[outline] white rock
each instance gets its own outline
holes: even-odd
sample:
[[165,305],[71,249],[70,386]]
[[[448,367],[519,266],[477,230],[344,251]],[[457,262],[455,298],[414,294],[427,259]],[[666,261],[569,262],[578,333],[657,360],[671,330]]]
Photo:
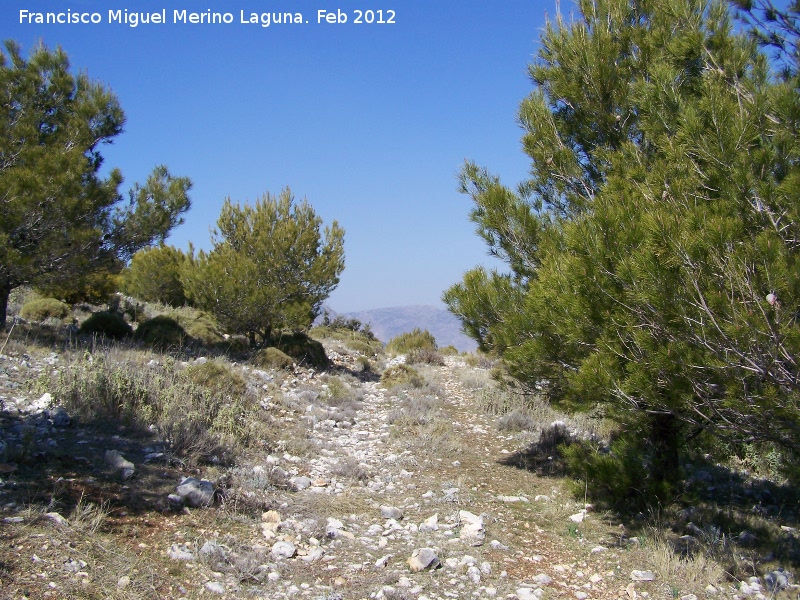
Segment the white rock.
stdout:
[[481,572],[479,568],[475,566],[470,566],[467,570],[467,575],[471,581],[475,584],[479,583],[481,579]]
[[419,527],[419,532],[425,532],[436,531],[439,529],[438,520],[438,513],[426,519]]
[[655,574],[651,571],[633,570],[630,576],[632,581],[653,581],[655,578]]
[[218,582],[210,581],[205,583],[204,587],[208,590],[213,593],[220,594],[225,594],[225,586]]
[[515,591],[516,597],[517,595],[518,600],[537,600],[538,596],[535,594],[533,589],[529,588],[519,588]]
[[421,548],[413,551],[411,558],[407,561],[412,572],[418,572],[428,568],[434,569],[441,565],[439,558],[434,550],[429,548]]
[[378,559],[375,563],[375,567],[378,568],[383,568],[387,565],[389,560],[392,556],[391,554],[387,554]]
[[580,512],[572,515],[569,518],[572,522],[577,523],[582,523],[585,519],[587,514],[583,511]]
[[533,579],[534,582],[539,585],[548,585],[552,582],[552,578],[546,574],[537,574]]
[[51,520],[57,524],[63,526],[69,525],[69,521],[57,512],[50,512],[45,514],[45,517]]
[[381,517],[385,519],[402,519],[403,513],[399,508],[391,506],[381,506],[380,509]]
[[278,541],[271,547],[271,554],[274,560],[278,560],[291,558],[295,556],[297,551],[295,546],[293,543],[286,541]]

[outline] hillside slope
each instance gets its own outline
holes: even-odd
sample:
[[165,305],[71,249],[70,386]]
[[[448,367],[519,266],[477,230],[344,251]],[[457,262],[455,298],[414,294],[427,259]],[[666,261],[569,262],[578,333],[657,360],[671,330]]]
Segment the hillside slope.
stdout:
[[475,342],[461,331],[461,322],[448,311],[438,307],[427,305],[411,305],[413,306],[392,307],[349,313],[345,316],[358,319],[371,325],[372,330],[381,341],[386,342],[400,334],[411,331],[415,328],[426,329],[432,333],[440,347],[451,345],[463,352],[473,352],[477,346]]

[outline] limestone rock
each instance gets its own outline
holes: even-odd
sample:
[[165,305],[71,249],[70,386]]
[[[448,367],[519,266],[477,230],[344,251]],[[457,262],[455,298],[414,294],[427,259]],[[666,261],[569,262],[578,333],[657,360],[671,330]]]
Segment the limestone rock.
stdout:
[[433,569],[438,568],[441,564],[440,560],[434,550],[429,548],[421,548],[413,551],[411,558],[407,561],[412,572],[419,572],[428,568]]
[[112,467],[114,470],[119,471],[123,481],[130,479],[133,475],[135,471],[135,467],[133,463],[129,461],[117,450],[107,450],[104,456],[106,464]]
[[392,506],[380,506],[381,517],[385,519],[394,519],[398,520],[403,518],[403,513],[400,509]]
[[473,545],[477,546],[482,544],[485,537],[483,518],[468,511],[461,510],[459,513],[459,520],[461,524],[461,530],[460,539]]
[[187,477],[182,480],[181,484],[177,486],[176,490],[178,495],[182,498],[185,503],[192,507],[207,507],[214,503],[214,486],[209,480],[202,480],[192,477]]
[[297,554],[297,549],[293,543],[286,541],[278,541],[271,547],[271,556],[276,560],[288,559],[293,557]]

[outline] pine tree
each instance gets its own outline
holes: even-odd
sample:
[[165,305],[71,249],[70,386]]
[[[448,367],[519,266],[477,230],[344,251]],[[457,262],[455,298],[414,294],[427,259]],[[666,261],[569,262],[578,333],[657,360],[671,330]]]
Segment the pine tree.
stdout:
[[188,296],[195,305],[212,313],[227,331],[249,335],[252,345],[269,343],[276,330],[306,330],[319,313],[323,302],[338,284],[344,266],[343,231],[335,221],[320,234],[321,219],[306,200],[297,203],[288,187],[277,197],[267,194],[258,200],[254,206],[234,204],[229,198],[225,201],[212,238],[213,249],[208,253],[201,251],[192,260],[193,266],[185,272],[184,285]]
[[651,453],[654,479],[670,482],[677,476],[678,450],[702,431],[736,440],[762,440],[800,450],[797,363],[800,346],[796,318],[800,289],[797,265],[798,233],[797,128],[800,100],[792,80],[778,77],[773,64],[750,37],[735,32],[727,5],[715,2],[599,0],[579,2],[581,19],[548,24],[537,60],[529,70],[536,89],[521,105],[519,119],[524,129],[523,146],[532,160],[531,178],[513,191],[470,163],[462,171],[462,186],[476,203],[472,215],[491,252],[507,261],[511,274],[476,277],[474,271],[445,294],[445,300],[480,344],[501,354],[518,382],[530,389],[544,389],[550,400],[575,409],[597,408],[643,436]]
[[103,161],[99,146],[112,141],[122,131],[124,115],[117,99],[109,90],[89,80],[85,74],[72,75],[67,55],[60,49],[51,51],[42,45],[34,49],[27,60],[22,57],[20,47],[10,40],[0,56],[0,209],[0,327],[4,326],[9,293],[16,287],[27,284],[61,288],[93,271],[118,271],[135,251],[156,241],[163,241],[190,205],[187,193],[191,186],[189,179],[172,177],[165,167],[156,168],[145,184],[134,186],[126,204],[118,191],[123,178],[116,168],[104,178],[99,175]]

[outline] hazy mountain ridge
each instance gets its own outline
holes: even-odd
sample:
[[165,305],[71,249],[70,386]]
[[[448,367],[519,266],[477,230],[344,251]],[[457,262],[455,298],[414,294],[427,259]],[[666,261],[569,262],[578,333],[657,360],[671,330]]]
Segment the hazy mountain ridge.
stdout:
[[478,345],[461,331],[461,323],[455,316],[445,309],[429,305],[412,305],[408,306],[381,308],[355,312],[343,313],[337,313],[328,309],[331,319],[339,315],[360,320],[364,323],[369,323],[375,336],[385,343],[397,335],[411,331],[415,328],[426,329],[433,334],[439,347],[451,345],[456,347],[460,351],[474,351]]

